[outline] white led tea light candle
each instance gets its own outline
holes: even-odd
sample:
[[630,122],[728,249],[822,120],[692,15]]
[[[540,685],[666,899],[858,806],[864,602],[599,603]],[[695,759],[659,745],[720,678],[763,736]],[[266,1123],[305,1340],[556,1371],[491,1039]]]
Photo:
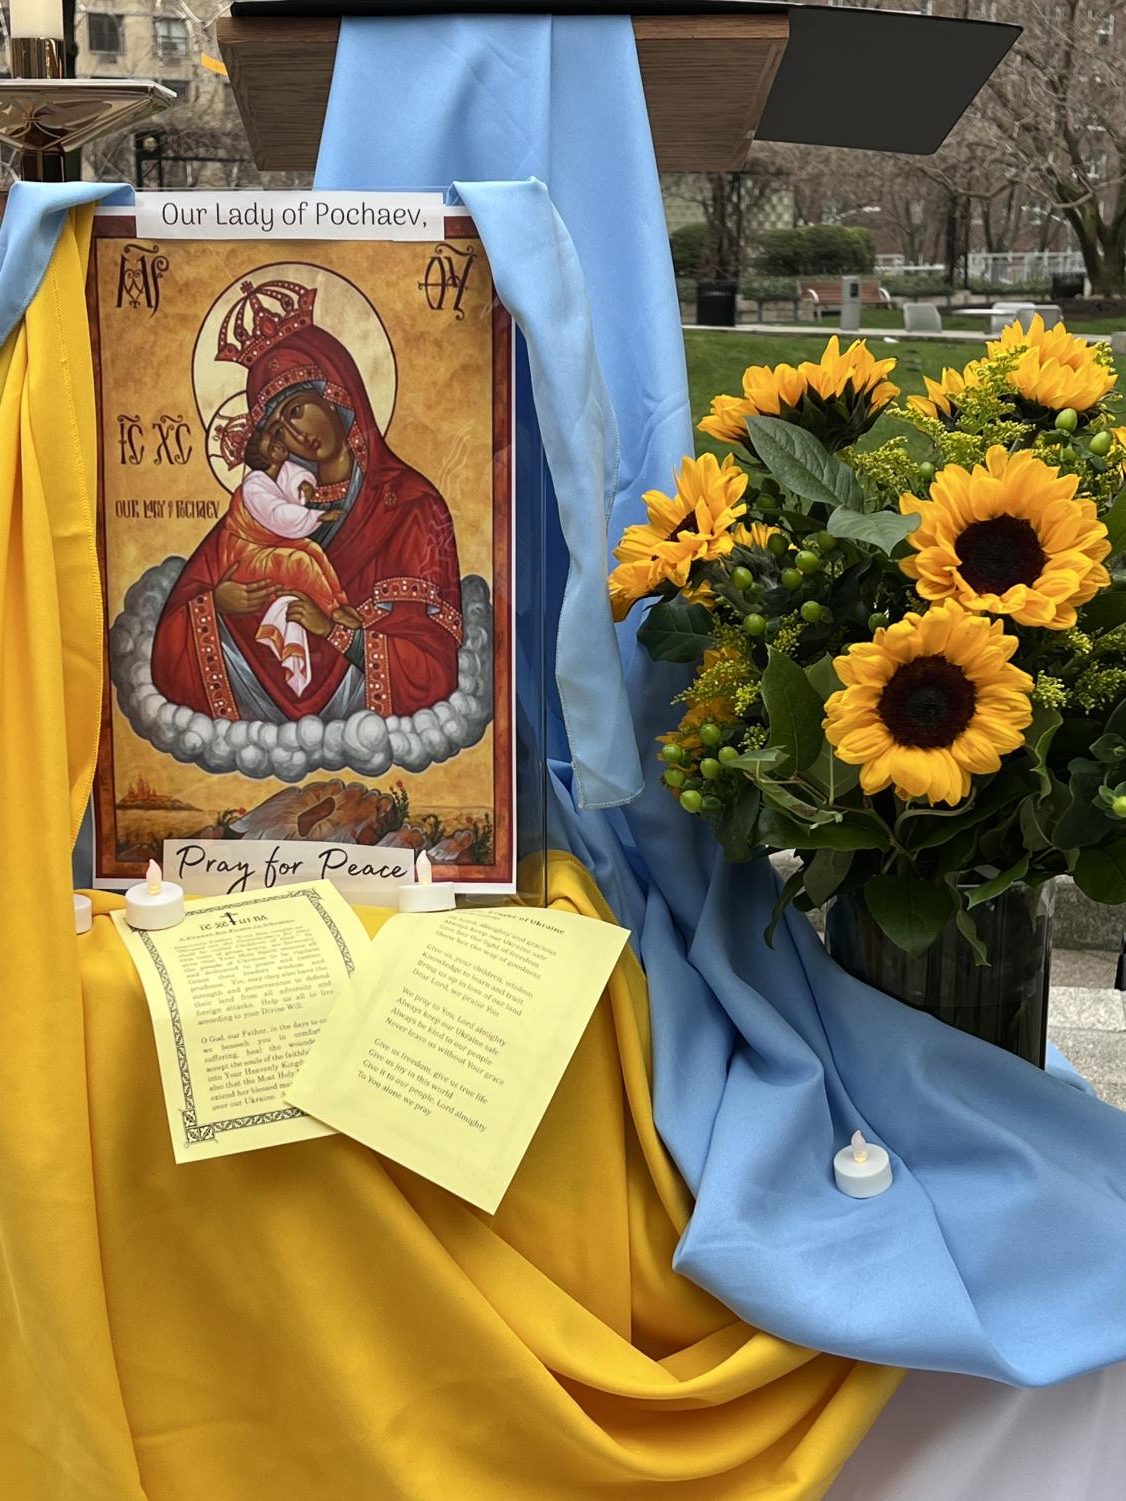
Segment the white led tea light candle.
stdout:
[[834,1173],[837,1187],[842,1193],[855,1198],[869,1198],[884,1193],[892,1184],[892,1173],[888,1153],[883,1147],[867,1141],[858,1129],[852,1136],[850,1144],[837,1153],[834,1159]]
[[126,920],[132,928],[151,930],[167,929],[176,925],[185,918],[184,894],[182,886],[163,880],[161,869],[155,860],[150,860],[144,880],[126,891]]
[[400,912],[420,913],[456,910],[456,901],[453,883],[448,881],[434,881],[432,865],[425,851],[421,851],[415,862],[415,883],[400,885],[398,892],[398,903]]

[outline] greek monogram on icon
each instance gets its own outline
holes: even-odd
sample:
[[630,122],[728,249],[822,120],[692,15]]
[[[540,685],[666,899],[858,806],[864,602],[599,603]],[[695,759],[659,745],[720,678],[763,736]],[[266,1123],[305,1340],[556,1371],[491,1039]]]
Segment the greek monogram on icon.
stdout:
[[426,266],[424,278],[418,285],[425,295],[429,308],[436,313],[451,309],[459,320],[465,317],[462,302],[476,254],[472,249],[461,250],[445,242],[437,245]]
[[147,309],[152,315],[158,310],[160,302],[160,284],[170,264],[167,256],[161,253],[159,245],[130,242],[123,247],[119,262],[116,308]]

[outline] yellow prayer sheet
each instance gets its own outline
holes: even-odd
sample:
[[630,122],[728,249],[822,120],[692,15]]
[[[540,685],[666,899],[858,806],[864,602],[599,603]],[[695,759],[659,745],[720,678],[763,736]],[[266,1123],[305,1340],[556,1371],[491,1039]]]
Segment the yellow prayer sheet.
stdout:
[[337,1004],[285,1097],[319,1119],[492,1214],[496,1210],[555,1091],[627,939],[626,929],[566,912],[505,907],[434,914],[402,914],[388,921],[373,940],[365,966],[350,994]]
[[152,1017],[160,1072],[176,1162],[181,1163],[330,1134],[327,1127],[288,1103],[284,1093],[336,1001],[350,993],[357,964],[370,945],[364,926],[328,881],[189,902],[183,923],[155,932],[131,929],[120,911],[112,916],[140,975]]

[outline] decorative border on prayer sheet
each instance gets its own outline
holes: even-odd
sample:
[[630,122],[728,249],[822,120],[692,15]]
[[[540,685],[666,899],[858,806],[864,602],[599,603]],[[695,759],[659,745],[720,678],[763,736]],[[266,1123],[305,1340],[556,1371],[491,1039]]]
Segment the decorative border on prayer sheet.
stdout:
[[[193,1145],[214,1140],[221,1132],[271,1124],[300,1117],[305,1113],[296,1107],[202,1123],[198,1120],[183,1028],[175,993],[166,966],[148,931],[139,929],[135,933],[146,949],[160,980],[170,1017],[184,1102],[181,1113],[187,1145]],[[315,891],[292,892],[284,890],[256,897],[254,905],[297,895],[307,897],[329,931],[340,951],[346,971],[350,977],[355,971],[352,955],[338,927]]]

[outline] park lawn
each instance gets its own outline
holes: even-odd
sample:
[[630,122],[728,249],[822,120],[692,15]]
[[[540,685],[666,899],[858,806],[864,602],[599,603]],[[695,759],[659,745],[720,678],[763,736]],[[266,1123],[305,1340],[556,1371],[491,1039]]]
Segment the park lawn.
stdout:
[[[697,421],[708,412],[712,397],[718,393],[740,394],[743,368],[751,364],[797,363],[817,357],[833,330],[825,327],[812,336],[688,330],[684,334],[693,420]],[[937,379],[945,365],[960,368],[984,351],[984,346],[965,342],[890,340],[882,339],[868,341],[876,358],[893,357],[898,361],[892,377],[906,395],[924,393],[924,374]],[[721,455],[730,449],[697,433],[697,451]],[[897,421],[893,428],[890,420],[880,425],[884,437],[903,430],[914,437],[914,430]],[[1121,391],[1126,392],[1126,357],[1116,357]]]

